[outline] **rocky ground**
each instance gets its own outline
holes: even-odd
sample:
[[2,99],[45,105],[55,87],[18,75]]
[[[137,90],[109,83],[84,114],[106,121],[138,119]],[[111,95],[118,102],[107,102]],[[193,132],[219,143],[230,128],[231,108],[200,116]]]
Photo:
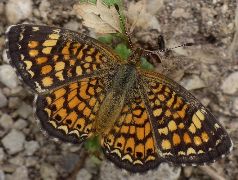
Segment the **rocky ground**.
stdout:
[[[163,59],[161,64],[157,64],[157,70],[162,71],[191,91],[204,105],[208,107],[226,128],[234,142],[234,150],[229,156],[207,167],[175,167],[163,164],[158,168],[143,175],[135,174],[129,174],[115,167],[106,161],[101,161],[86,152],[82,146],[63,143],[57,143],[50,140],[42,134],[32,114],[32,104],[33,96],[20,82],[8,62],[4,48],[5,37],[4,32],[9,25],[25,22],[29,23],[53,25],[68,28],[80,32],[89,33],[90,31],[83,27],[81,21],[72,9],[73,4],[79,2],[70,0],[0,0],[0,128],[0,180],[52,179],[74,179],[81,180],[100,179],[104,180],[115,179],[167,179],[190,179],[194,180],[201,179],[238,179],[238,151],[237,147],[238,135],[238,11],[238,4],[233,0],[214,0],[210,1],[196,0],[192,1],[186,0],[175,1],[169,0],[150,0],[146,6],[146,10],[140,18],[146,18],[143,20],[151,23],[146,27],[142,22],[138,22],[141,27],[134,30],[133,39],[138,45],[148,48],[155,47],[157,43],[158,35],[162,33],[169,48],[187,42],[193,42],[195,46],[175,49],[169,57]],[[136,7],[136,3],[127,1],[126,5],[132,9],[128,14],[129,21],[136,17]]]

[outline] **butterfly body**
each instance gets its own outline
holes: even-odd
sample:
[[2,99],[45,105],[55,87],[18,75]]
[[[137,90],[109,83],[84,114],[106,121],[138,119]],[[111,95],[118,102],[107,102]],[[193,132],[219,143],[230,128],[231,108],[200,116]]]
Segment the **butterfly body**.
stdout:
[[112,78],[108,78],[108,79],[112,79],[111,86],[107,91],[106,96],[104,100],[101,105],[95,120],[95,128],[96,134],[107,134],[112,128],[119,116],[125,103],[125,99],[129,99],[130,95],[129,93],[131,89],[135,86],[136,78],[136,69],[135,65],[128,64],[124,64],[118,67],[118,68],[112,76]]
[[199,165],[211,162],[230,152],[232,148],[232,142],[226,131],[210,112],[189,92],[177,83],[160,73],[146,71],[140,68],[140,58],[143,53],[143,49],[137,48],[126,62],[119,58],[111,48],[88,36],[64,29],[46,26],[22,24],[10,27],[7,32],[7,51],[10,62],[22,80],[36,95],[34,104],[35,114],[42,127],[49,135],[68,142],[80,143],[93,136],[100,135],[101,146],[105,156],[118,166],[133,172],[142,172],[156,167],[163,162],[168,162],[178,165]]

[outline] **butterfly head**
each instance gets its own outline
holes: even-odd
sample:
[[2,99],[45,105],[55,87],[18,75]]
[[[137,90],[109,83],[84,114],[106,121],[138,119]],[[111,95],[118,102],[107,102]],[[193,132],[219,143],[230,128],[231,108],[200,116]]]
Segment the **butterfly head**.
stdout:
[[129,57],[128,60],[129,63],[131,64],[135,64],[137,66],[141,65],[140,64],[140,59],[144,52],[144,49],[140,48],[136,48]]

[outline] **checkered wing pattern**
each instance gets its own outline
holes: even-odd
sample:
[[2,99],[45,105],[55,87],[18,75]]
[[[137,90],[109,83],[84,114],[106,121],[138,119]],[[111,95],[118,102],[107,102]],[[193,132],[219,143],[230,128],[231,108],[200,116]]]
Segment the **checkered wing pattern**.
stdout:
[[96,40],[81,34],[69,30],[45,26],[31,25],[24,24],[20,25],[12,26],[7,31],[8,42],[6,43],[12,66],[16,69],[19,75],[28,86],[37,93],[39,93],[56,88],[66,83],[81,79],[85,77],[94,76],[110,70],[110,68],[114,68],[121,61],[112,51]]
[[127,63],[123,62],[112,50],[96,40],[81,34],[68,30],[46,26],[30,25],[17,25],[9,28],[7,32],[8,42],[6,43],[11,65],[15,68],[21,79],[36,93],[35,104],[35,114],[44,129],[51,135],[63,140],[78,143],[93,135],[101,135],[101,145],[106,157],[119,166],[133,172],[142,172],[155,167],[162,162],[171,162],[175,164],[203,164],[207,162],[211,162],[230,151],[232,147],[232,142],[224,129],[208,110],[186,90],[175,82],[160,74],[143,71],[134,64],[140,54],[136,50]]
[[35,109],[35,113],[37,118],[41,123],[43,129],[47,131],[47,133],[62,140],[71,142],[75,143],[79,143],[92,135],[94,131],[93,126],[95,119],[95,117],[99,109],[100,105],[105,97],[105,89],[106,85],[102,78],[96,77],[91,78],[85,78],[80,81],[72,83],[57,89],[53,90],[49,93],[45,95],[39,95],[36,100]]
[[212,162],[219,157],[229,152],[232,147],[232,143],[228,135],[224,129],[209,111],[192,95],[189,92],[179,85],[161,74],[155,73],[151,73],[140,71],[140,86],[143,96],[146,101],[146,105],[152,125],[158,154],[163,160],[177,164],[190,164],[194,165],[203,164],[207,162]]
[[132,97],[127,97],[128,101],[126,102],[123,108],[120,116],[115,125],[112,129],[101,141],[102,147],[106,157],[111,160],[119,166],[133,172],[142,172],[155,167],[160,163],[158,154],[157,149],[156,140],[153,134],[153,127],[150,121],[149,114],[146,108],[145,102],[142,98],[138,92]]

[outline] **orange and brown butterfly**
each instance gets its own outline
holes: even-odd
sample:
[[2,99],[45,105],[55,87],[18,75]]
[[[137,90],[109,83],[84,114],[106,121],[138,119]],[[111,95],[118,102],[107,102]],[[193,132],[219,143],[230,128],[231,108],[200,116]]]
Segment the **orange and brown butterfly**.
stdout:
[[64,29],[46,26],[23,24],[9,27],[7,31],[7,51],[11,64],[25,84],[35,93],[35,116],[40,122],[44,130],[50,135],[59,139],[75,143],[80,143],[92,136],[99,136],[102,149],[106,157],[120,167],[133,172],[142,172],[156,167],[162,162],[169,162],[179,165],[197,165],[212,162],[216,159],[228,153],[232,148],[232,142],[225,130],[209,111],[191,94],[177,83],[159,73],[146,71],[140,68],[140,59],[144,52],[141,48],[135,49],[127,61],[122,60],[111,48],[88,36]]

